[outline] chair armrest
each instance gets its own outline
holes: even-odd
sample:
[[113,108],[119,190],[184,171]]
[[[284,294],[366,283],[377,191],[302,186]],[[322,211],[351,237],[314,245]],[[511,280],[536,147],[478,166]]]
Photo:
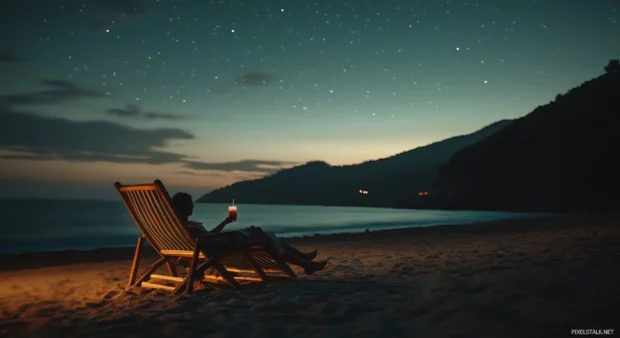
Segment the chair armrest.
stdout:
[[211,254],[226,251],[230,249],[234,249],[240,247],[243,243],[239,232],[222,232],[218,233],[210,233],[202,235],[197,238],[197,243],[205,253],[209,253]]
[[243,250],[258,246],[263,250],[271,251],[275,249],[272,244],[268,239],[257,239],[248,241],[243,239],[238,231],[233,231],[231,232],[211,233],[199,236],[198,238],[199,244],[202,248],[202,250],[206,250],[207,252],[214,253],[225,251],[228,249],[238,250],[239,249]]
[[198,237],[199,239],[207,241],[221,238],[224,239],[234,238],[238,238],[239,234],[240,233],[236,231],[234,232],[229,232],[209,233],[205,234]]

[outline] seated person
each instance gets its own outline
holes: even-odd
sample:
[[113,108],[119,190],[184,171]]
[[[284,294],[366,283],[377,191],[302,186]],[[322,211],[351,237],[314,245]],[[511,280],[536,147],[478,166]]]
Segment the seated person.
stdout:
[[[244,237],[248,241],[267,238],[285,262],[299,266],[303,268],[305,273],[309,275],[321,270],[326,266],[327,261],[316,262],[312,261],[317,256],[317,251],[306,253],[302,252],[278,239],[273,233],[264,231],[259,227],[253,226],[239,231]],[[201,223],[190,221],[189,218],[193,213],[194,204],[191,195],[184,193],[177,193],[172,197],[173,208],[180,220],[187,228],[189,233],[192,238],[196,238],[204,234],[221,232],[226,225],[234,222],[228,217],[216,227],[210,231],[204,228]]]

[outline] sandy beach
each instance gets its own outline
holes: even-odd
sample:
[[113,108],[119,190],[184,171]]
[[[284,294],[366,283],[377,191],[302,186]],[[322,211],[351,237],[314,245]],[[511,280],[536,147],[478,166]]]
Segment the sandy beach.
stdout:
[[571,329],[615,329],[620,320],[620,215],[602,215],[567,216],[536,220],[514,220],[464,226],[448,226],[289,239],[288,242],[304,250],[319,249],[319,259],[330,259],[327,269],[312,276],[305,276],[298,270],[300,278],[295,281],[249,286],[239,293],[223,287],[206,287],[189,296],[173,297],[163,291],[143,290],[125,290],[134,248],[104,249],[88,252],[68,252],[6,256],[0,262],[0,337],[158,337],[162,336],[207,337],[550,337],[570,336]]

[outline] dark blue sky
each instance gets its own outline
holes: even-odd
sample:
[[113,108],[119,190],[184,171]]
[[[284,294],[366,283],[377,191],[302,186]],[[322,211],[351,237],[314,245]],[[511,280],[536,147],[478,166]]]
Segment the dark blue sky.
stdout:
[[202,191],[311,160],[324,160],[332,164],[349,164],[387,156],[456,135],[469,133],[500,119],[520,117],[564,91],[600,74],[608,59],[620,56],[619,2],[611,0],[427,1],[271,1],[137,0],[46,1],[4,1],[0,8],[0,96],[0,167],[0,195],[49,196],[58,184],[67,183],[61,195],[99,193],[115,180],[147,182],[159,176],[170,185],[192,191]]

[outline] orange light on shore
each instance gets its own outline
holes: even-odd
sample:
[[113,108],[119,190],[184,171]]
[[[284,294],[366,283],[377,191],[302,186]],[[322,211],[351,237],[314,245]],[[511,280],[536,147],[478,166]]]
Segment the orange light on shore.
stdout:
[[419,192],[418,195],[421,196],[425,196],[429,195],[429,192],[427,191],[422,191],[424,192]]
[[362,194],[367,195],[368,193],[368,191],[364,190],[359,190],[359,193]]

